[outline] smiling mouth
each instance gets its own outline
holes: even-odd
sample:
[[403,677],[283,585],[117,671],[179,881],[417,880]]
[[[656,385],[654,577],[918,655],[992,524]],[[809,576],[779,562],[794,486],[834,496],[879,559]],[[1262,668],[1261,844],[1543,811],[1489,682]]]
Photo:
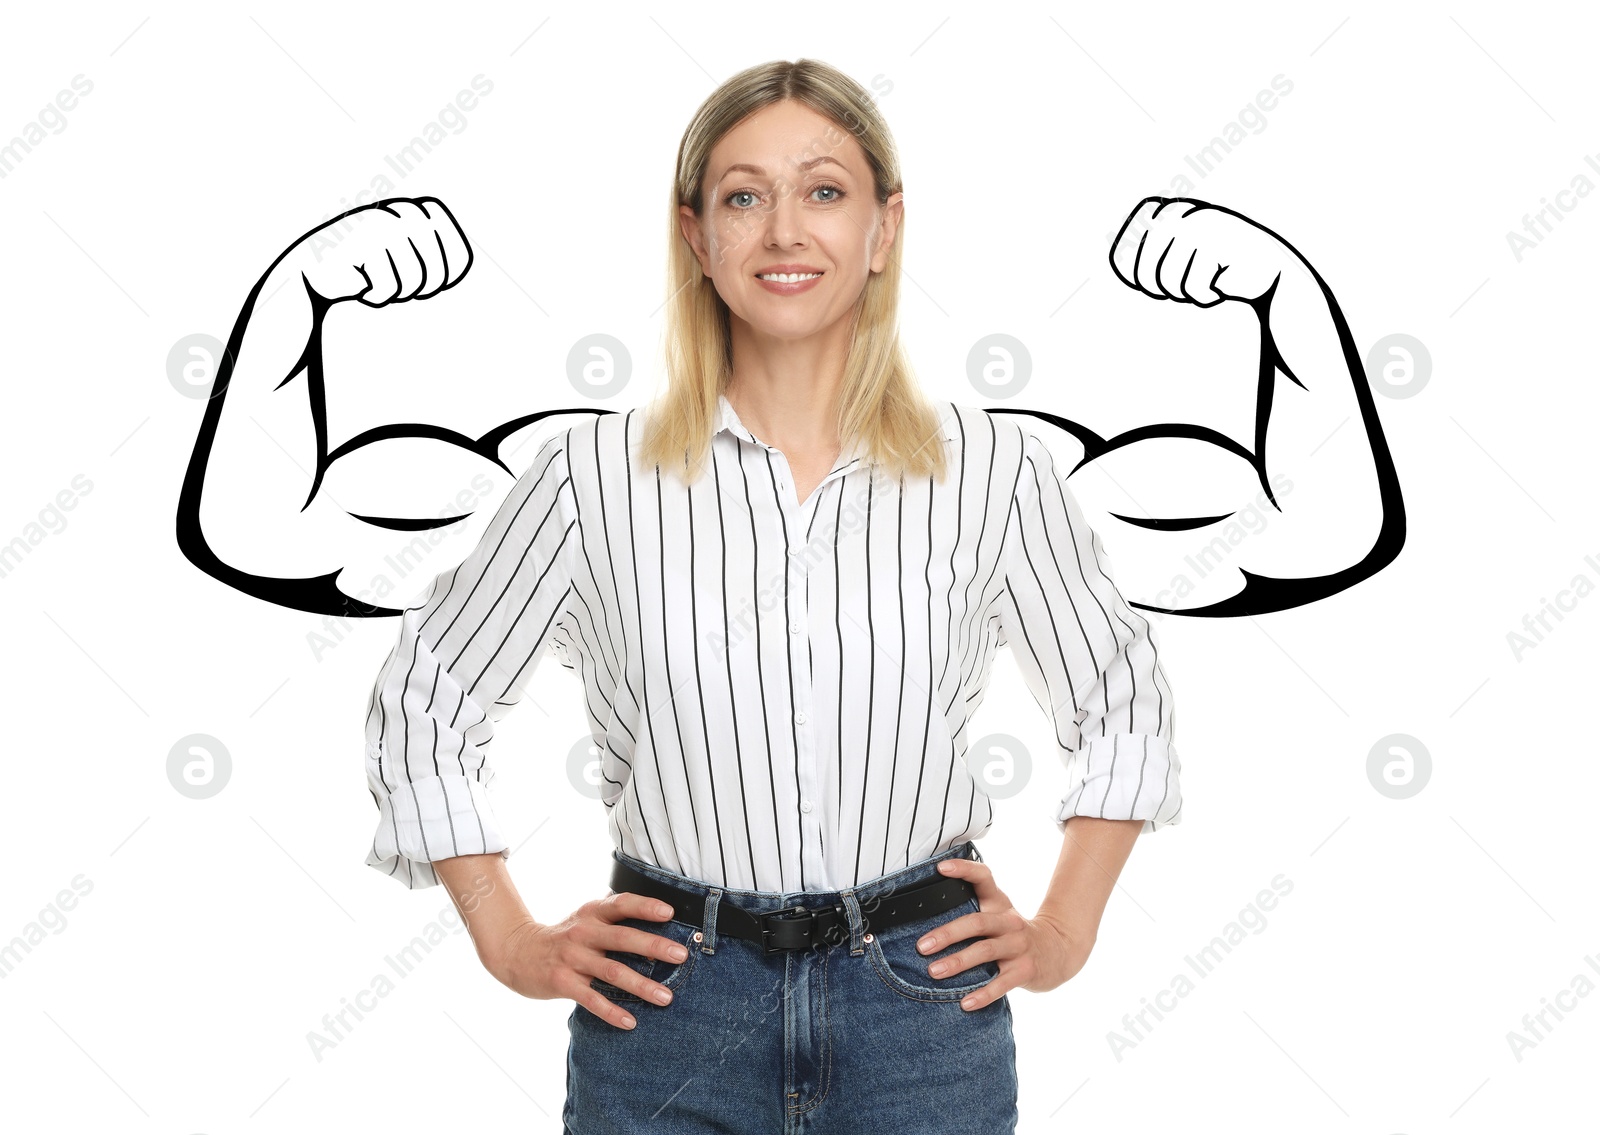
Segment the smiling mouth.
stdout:
[[771,282],[792,283],[817,278],[825,273],[819,272],[812,273],[788,273],[756,274],[756,278]]

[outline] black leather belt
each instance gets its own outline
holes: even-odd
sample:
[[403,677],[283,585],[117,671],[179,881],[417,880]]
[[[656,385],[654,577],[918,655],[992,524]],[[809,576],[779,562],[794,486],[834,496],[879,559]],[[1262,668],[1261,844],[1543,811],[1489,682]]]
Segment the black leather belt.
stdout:
[[[808,948],[815,944],[839,944],[849,939],[848,913],[842,902],[832,907],[810,910],[800,906],[759,915],[742,909],[724,899],[717,904],[716,932],[761,944],[765,953]],[[950,910],[976,896],[974,885],[963,879],[942,877],[934,881],[891,891],[860,902],[864,930],[885,930],[907,922]],[[644,874],[615,859],[610,884],[615,893],[631,892],[668,902],[674,909],[673,919],[702,928],[706,897]]]

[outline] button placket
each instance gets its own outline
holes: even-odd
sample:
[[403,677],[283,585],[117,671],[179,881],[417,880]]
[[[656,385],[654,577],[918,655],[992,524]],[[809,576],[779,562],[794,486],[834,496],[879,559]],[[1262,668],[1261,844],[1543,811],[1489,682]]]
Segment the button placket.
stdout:
[[783,452],[743,431],[746,438],[776,458],[781,471],[777,478],[777,499],[784,518],[776,537],[797,540],[801,543],[785,548],[790,610],[786,613],[794,681],[794,731],[798,758],[797,780],[798,804],[803,835],[803,874],[809,886],[821,886],[827,875],[822,855],[823,838],[815,737],[807,723],[815,716],[809,657],[809,598],[803,539],[828,483],[845,477],[860,464],[854,459],[842,461],[820,482],[806,503],[798,501],[793,485],[792,471]]
[[814,707],[809,660],[809,588],[804,565],[804,533],[808,530],[807,516],[821,492],[814,493],[809,509],[801,506],[790,487],[793,483],[785,459],[780,498],[787,520],[788,539],[796,542],[786,548],[785,569],[789,572],[787,626],[794,685],[794,735],[796,739],[798,762],[796,787],[803,835],[803,865],[805,882],[813,888],[823,885],[826,874],[821,855],[823,840],[821,809],[817,806],[819,782],[816,766],[817,751],[813,729]]
[[792,592],[796,609],[791,615],[791,654],[795,676],[795,733],[799,750],[798,781],[799,806],[805,830],[804,851],[806,881],[813,887],[821,886],[825,871],[819,856],[822,844],[821,813],[815,804],[818,794],[817,755],[812,718],[813,703],[810,672],[807,657],[809,637],[793,629],[803,626],[806,586],[803,584]]
[[802,543],[789,549],[789,565],[802,581],[797,587],[791,583],[792,609],[789,617],[795,674],[795,732],[799,754],[799,795],[800,823],[805,834],[802,857],[806,882],[812,887],[827,886],[827,870],[823,857],[823,813],[817,764],[817,746],[812,727],[806,724],[815,717],[809,657],[809,590],[804,553],[804,534],[811,530],[811,518],[820,506],[830,482],[845,478],[862,464],[852,459],[843,461],[821,481],[807,504],[789,510],[794,522],[791,526],[792,537]]

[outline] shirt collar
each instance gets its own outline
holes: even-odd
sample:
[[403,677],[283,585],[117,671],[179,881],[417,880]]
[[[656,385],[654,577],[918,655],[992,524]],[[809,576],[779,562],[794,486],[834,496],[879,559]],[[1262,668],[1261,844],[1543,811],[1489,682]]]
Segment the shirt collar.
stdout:
[[[741,421],[725,394],[719,394],[716,432],[728,431],[755,444],[764,444],[754,437]],[[944,441],[956,441],[957,437],[952,408],[948,402],[941,402],[936,405],[940,418]],[[864,445],[858,441],[839,456],[835,469],[861,456]]]

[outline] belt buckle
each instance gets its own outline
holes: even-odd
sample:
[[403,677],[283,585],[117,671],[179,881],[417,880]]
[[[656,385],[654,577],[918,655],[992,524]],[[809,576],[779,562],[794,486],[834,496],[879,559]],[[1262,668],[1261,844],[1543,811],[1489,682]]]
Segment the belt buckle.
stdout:
[[[798,905],[790,909],[757,915],[761,938],[763,953],[770,954],[800,947],[794,947],[772,944],[771,939],[775,931],[769,923],[777,920],[787,925],[804,921],[808,923],[804,930],[807,948],[814,944],[811,939],[814,925],[818,916],[827,913],[827,909],[808,910]],[[830,909],[835,912],[842,912],[846,909],[844,904],[836,904]]]
[[[769,924],[774,920],[789,924],[805,921],[809,923],[814,921],[814,913],[798,905],[790,909],[765,913],[759,916],[759,923],[763,953],[768,954],[780,952],[794,947],[772,944],[771,939],[776,930]],[[808,924],[804,930],[809,943],[811,929]]]

